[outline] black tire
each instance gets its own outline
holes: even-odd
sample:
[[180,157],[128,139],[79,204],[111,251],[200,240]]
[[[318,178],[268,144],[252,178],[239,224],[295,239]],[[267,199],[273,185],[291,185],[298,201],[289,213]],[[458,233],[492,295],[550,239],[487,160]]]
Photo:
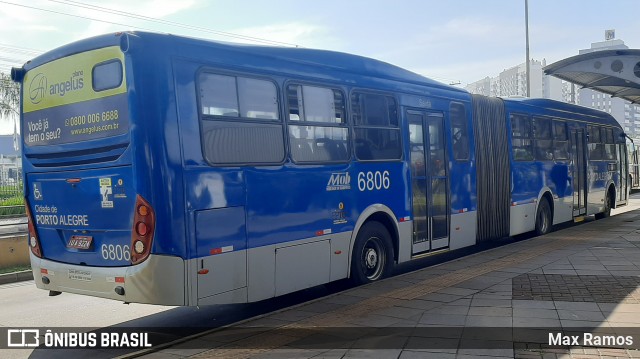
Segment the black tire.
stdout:
[[610,217],[612,207],[613,207],[612,201],[613,199],[610,195],[611,191],[608,191],[606,197],[605,196],[604,207],[603,212],[595,214],[595,218],[598,219],[602,219]]
[[393,247],[390,235],[385,226],[378,222],[369,222],[362,227],[357,235],[353,252],[351,266],[351,280],[356,284],[363,284],[373,282],[388,276],[391,272],[393,267]]
[[543,235],[551,232],[553,222],[551,209],[548,200],[545,198],[543,198],[540,203],[537,210],[535,224],[535,231],[536,235]]

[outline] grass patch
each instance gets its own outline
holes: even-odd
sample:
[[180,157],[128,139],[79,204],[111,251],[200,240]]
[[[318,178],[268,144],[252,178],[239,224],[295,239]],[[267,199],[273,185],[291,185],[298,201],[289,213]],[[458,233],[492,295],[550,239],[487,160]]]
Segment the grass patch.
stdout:
[[0,193],[14,193],[19,194],[17,193],[22,193],[23,189],[22,184],[18,185],[1,185],[0,188]]
[[20,196],[11,196],[13,197],[4,198],[0,200],[0,206],[24,206],[24,197]]
[[25,214],[24,201],[24,197],[20,196],[14,196],[12,197],[4,198],[0,198],[0,216],[5,216]]
[[25,214],[25,207],[23,206],[6,206],[4,207],[0,207],[0,218],[1,216],[5,216],[20,215]]
[[22,265],[20,266],[13,266],[5,268],[0,268],[0,274],[3,274],[17,272],[28,270],[32,270],[31,269],[30,265]]

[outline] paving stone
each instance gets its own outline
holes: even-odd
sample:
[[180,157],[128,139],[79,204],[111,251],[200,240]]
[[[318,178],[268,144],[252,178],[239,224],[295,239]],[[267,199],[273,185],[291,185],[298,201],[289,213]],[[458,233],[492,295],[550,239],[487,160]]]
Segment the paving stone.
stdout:
[[318,314],[317,312],[312,312],[299,309],[293,309],[278,313],[277,319],[286,321],[290,321],[294,322],[309,318]]
[[419,318],[421,317],[424,311],[420,309],[400,307],[393,307],[391,308],[386,308],[382,310],[374,312],[374,314],[402,319]]
[[471,306],[474,307],[511,307],[511,300],[501,299],[477,299],[473,298],[471,302]]
[[342,358],[356,358],[360,359],[365,358],[369,358],[373,359],[378,358],[384,359],[391,358],[398,358],[402,350],[400,349],[351,349],[346,352]]
[[437,293],[439,293],[457,295],[465,297],[465,296],[472,295],[478,292],[478,290],[472,289],[463,288],[455,287],[447,287],[449,288],[444,288],[438,291]]
[[513,317],[513,327],[526,328],[561,328],[561,323],[559,319],[547,318],[533,318],[517,317]]
[[640,285],[640,277],[630,276],[620,277],[622,276],[603,275],[596,273],[580,275],[546,274],[536,274],[528,273],[514,277],[512,281],[512,298],[516,300],[548,300],[572,302],[588,302],[611,303],[620,302],[630,296],[634,299],[640,299],[640,291],[637,298],[633,294]]
[[420,320],[419,324],[435,324],[444,326],[451,325],[464,325],[466,321],[467,315],[449,314],[425,313]]
[[575,310],[590,311],[594,311],[598,312],[601,310],[598,303],[581,303],[571,302],[555,301],[554,304],[557,309]]
[[439,350],[443,352],[455,354],[456,353],[459,341],[459,338],[422,337],[416,336],[409,337],[403,349],[416,350],[420,349],[433,350]]
[[[500,341],[488,341],[484,340],[480,341],[468,340],[462,340],[460,344],[461,348],[459,349],[457,358],[476,358],[480,357],[505,358],[514,358],[514,353],[513,349],[504,349],[507,347],[511,347],[513,343]],[[465,349],[465,347],[472,348],[474,349]]]
[[459,305],[443,305],[443,306],[436,308],[430,310],[429,312],[444,314],[452,314],[467,315],[469,311],[470,307],[469,306]]
[[521,308],[542,309],[555,309],[555,304],[551,301],[546,301],[524,300],[513,300],[512,302],[512,306],[514,309],[517,308]]
[[456,355],[454,351],[454,353],[439,352],[423,351],[403,350],[400,355],[399,359],[422,359],[426,358],[443,359],[456,359]]
[[609,323],[605,321],[594,321],[580,320],[564,319],[560,319],[560,323],[563,328],[576,328],[574,327],[583,328],[593,328],[610,327]]
[[505,317],[507,316],[468,316],[465,325],[468,327],[511,327],[513,322],[511,316]]
[[607,321],[612,322],[619,323],[640,324],[640,312],[615,312],[607,315],[606,317]]
[[312,358],[322,356],[326,350],[294,349],[286,349],[278,348],[280,349],[266,351],[262,353],[252,356],[252,358],[261,359],[284,359],[307,358]]
[[600,310],[606,315],[613,313],[640,313],[640,304],[635,304],[613,303],[598,303]]
[[425,300],[438,302],[449,303],[455,301],[462,298],[464,296],[460,295],[451,294],[439,293],[431,293],[418,298],[416,299]]
[[472,298],[470,298],[466,297],[468,298],[463,298],[450,303],[447,305],[459,305],[470,306],[471,304]]
[[513,308],[513,317],[530,318],[540,318],[559,319],[557,311],[553,309],[548,309],[526,308]]
[[512,308],[502,307],[471,307],[467,314],[470,316],[507,316],[511,317],[513,313]]
[[558,316],[561,320],[565,319],[566,320],[575,320],[598,321],[604,321],[605,319],[604,315],[599,311],[595,312],[591,311],[569,310],[561,309],[557,309]]
[[424,300],[414,299],[415,300],[403,301],[402,302],[397,304],[397,306],[402,307],[418,309],[427,310],[442,306],[444,304],[441,302],[436,302]]
[[371,314],[364,317],[358,317],[346,322],[350,324],[354,324],[359,326],[372,327],[385,327],[390,326],[398,322],[398,318],[395,318],[384,315],[375,315]]

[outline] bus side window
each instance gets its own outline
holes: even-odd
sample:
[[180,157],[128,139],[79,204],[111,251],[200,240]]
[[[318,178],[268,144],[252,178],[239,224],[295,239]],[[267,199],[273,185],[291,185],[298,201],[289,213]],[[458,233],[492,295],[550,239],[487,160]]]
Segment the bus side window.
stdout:
[[200,106],[203,154],[208,163],[214,165],[279,163],[284,160],[284,140],[282,124],[280,119],[276,84],[269,80],[202,72],[199,77],[198,86],[198,93],[200,97]]
[[466,111],[464,105],[459,103],[451,103],[450,108],[450,114],[451,130],[453,154],[454,159],[458,161],[464,161],[469,160],[469,141]]
[[294,84],[287,86],[288,119],[291,159],[297,163],[342,162],[349,160],[348,141],[349,132],[346,126],[344,99],[343,93],[338,89]]
[[534,117],[533,122],[535,154],[535,159],[541,161],[548,161],[553,160],[553,154],[551,130],[551,120],[547,118],[538,117]]
[[568,139],[567,134],[566,123],[563,121],[553,120],[553,134],[554,142],[553,146],[554,150],[554,158],[557,160],[568,160]]
[[588,140],[589,160],[601,160],[603,157],[602,150],[601,127],[593,125],[588,125],[588,132],[589,136]]
[[614,133],[612,128],[605,128],[604,131],[605,136],[604,139],[605,144],[604,147],[604,159],[609,160],[615,160],[616,158],[616,147],[614,137]]
[[233,117],[238,117],[239,111],[236,81],[235,77],[215,74],[203,74],[200,78],[200,95],[202,111],[203,115]]
[[399,160],[402,156],[400,133],[398,126],[397,108],[395,99],[391,96],[386,95],[358,92],[353,92],[351,96],[352,113],[355,127],[354,131],[355,145],[355,151],[357,159],[362,161],[389,160]]
[[533,154],[531,121],[527,115],[512,114],[510,118],[511,119],[512,135],[512,143],[513,157],[515,161],[532,161],[534,158]]

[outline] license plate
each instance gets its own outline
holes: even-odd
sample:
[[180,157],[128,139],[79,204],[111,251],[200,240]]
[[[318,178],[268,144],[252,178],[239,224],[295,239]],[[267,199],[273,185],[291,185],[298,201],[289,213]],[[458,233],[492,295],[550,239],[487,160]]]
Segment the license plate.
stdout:
[[69,279],[76,280],[87,281],[91,281],[92,279],[92,275],[90,271],[80,270],[69,269],[68,271],[68,275]]
[[73,237],[72,235],[66,247],[71,248],[81,249],[85,250],[90,248],[92,243],[92,236],[86,236],[74,235]]

